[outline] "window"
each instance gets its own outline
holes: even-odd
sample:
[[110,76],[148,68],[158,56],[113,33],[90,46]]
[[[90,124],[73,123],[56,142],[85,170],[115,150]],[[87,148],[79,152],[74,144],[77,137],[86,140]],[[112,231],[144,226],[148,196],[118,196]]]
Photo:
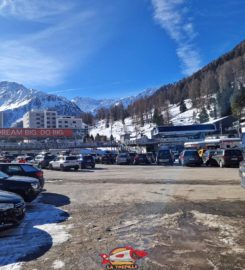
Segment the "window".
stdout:
[[77,158],[75,157],[69,156],[71,157],[66,157],[66,160],[77,160]]
[[26,164],[22,164],[24,165],[21,165],[22,169],[26,172],[34,172],[39,171],[34,167]]
[[11,165],[7,168],[6,172],[11,174],[18,173],[22,172],[22,170],[20,166],[16,165]]

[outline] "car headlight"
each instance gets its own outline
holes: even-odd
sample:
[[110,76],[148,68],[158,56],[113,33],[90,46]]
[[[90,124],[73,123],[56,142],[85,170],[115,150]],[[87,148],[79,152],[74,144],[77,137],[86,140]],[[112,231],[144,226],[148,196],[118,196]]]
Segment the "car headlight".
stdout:
[[13,209],[14,208],[14,204],[10,203],[0,203],[0,211],[7,211],[5,210]]
[[31,183],[32,188],[34,189],[38,189],[39,188],[39,184],[37,183]]

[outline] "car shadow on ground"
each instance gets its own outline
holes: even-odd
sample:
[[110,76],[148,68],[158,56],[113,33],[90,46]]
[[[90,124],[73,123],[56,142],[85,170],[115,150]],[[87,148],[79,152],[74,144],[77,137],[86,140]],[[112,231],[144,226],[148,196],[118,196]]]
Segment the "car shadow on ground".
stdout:
[[69,218],[69,214],[61,209],[57,208],[58,207],[70,204],[70,199],[66,196],[54,193],[44,193],[31,204],[28,204],[26,208],[26,216],[23,222],[18,227],[7,230],[0,233],[0,240],[1,244],[0,249],[0,266],[9,266],[11,265],[14,270],[14,265],[23,262],[33,260],[43,255],[54,245],[59,244],[67,240],[68,236],[66,229],[66,225],[61,224]]

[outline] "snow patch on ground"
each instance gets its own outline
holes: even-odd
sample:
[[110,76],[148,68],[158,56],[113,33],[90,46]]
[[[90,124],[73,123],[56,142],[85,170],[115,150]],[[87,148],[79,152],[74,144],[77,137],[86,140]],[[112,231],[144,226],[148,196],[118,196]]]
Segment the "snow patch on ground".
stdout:
[[72,236],[66,231],[69,230],[72,228],[72,225],[62,225],[54,223],[50,224],[48,224],[37,226],[34,227],[37,228],[46,232],[52,236],[53,247],[54,246],[65,242]]
[[[5,231],[0,233],[0,239],[1,243],[0,250],[0,270],[20,270],[23,262],[29,260],[29,258],[38,258],[44,254],[53,246],[58,245],[66,241],[70,238],[69,230],[71,229],[72,225],[60,224],[67,220],[69,216],[68,213],[58,208],[51,204],[45,204],[37,200],[28,206],[25,220],[21,223],[19,227]],[[46,197],[44,193],[42,197]]]
[[219,239],[224,243],[230,246],[236,246],[238,234],[234,226],[231,225],[223,221],[221,216],[208,214],[197,212],[199,211],[191,211],[191,212],[196,220],[196,223],[200,223],[211,228],[220,230],[219,231]]
[[53,268],[56,269],[60,269],[64,267],[65,266],[64,262],[59,260],[55,260],[53,264]]
[[13,263],[15,264],[10,264],[6,266],[1,266],[0,269],[3,270],[20,270],[21,268],[22,263]]

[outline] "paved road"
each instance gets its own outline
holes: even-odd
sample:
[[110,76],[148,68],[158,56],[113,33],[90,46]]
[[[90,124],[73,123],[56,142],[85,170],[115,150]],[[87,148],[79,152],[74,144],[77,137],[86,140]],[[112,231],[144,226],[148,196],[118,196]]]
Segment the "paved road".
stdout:
[[[245,269],[245,191],[240,186],[240,181],[237,168],[195,168],[144,166],[107,166],[99,165],[97,169],[74,172],[45,171],[46,183],[46,191],[38,201],[28,207],[27,219],[20,228],[1,234],[4,245],[8,247],[9,251],[17,250],[19,255],[9,259],[2,260],[3,269],[89,269],[104,269],[101,264],[100,253],[108,253],[117,246],[130,245],[136,248],[146,250],[150,256],[138,262],[142,269],[206,269]],[[27,242],[20,241],[21,235]],[[24,260],[27,262],[20,264],[15,264]],[[14,235],[18,236],[16,241]]]

